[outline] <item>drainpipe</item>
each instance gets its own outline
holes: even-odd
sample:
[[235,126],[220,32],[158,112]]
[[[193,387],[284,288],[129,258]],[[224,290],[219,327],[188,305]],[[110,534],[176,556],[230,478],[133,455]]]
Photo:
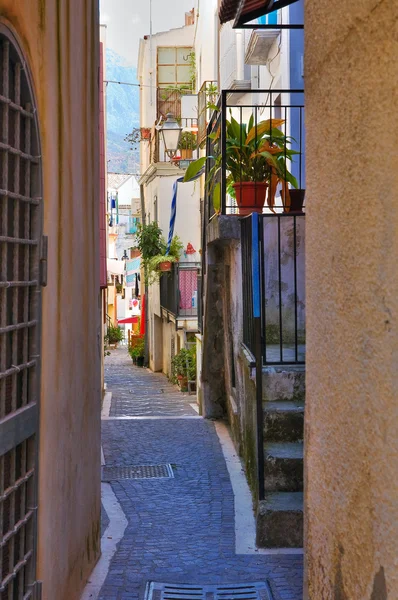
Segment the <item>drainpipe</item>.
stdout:
[[[145,321],[144,358],[144,366],[147,367],[149,366],[149,344],[148,325],[149,321],[148,314],[148,286],[146,280],[146,271],[145,273],[145,306],[144,310],[145,314]],[[142,222],[142,226],[144,227],[146,223],[145,204],[144,185],[140,183],[140,195]]]
[[150,78],[150,104],[152,107],[153,103],[153,55],[152,57],[153,49],[153,42],[152,21],[152,0],[149,0],[150,25],[150,64],[149,68]]

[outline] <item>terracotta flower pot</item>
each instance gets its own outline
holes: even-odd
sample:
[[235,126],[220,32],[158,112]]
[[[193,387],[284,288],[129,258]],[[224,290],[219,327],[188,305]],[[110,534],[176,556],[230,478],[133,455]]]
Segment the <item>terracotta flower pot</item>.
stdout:
[[248,215],[254,212],[261,213],[265,202],[266,192],[268,186],[268,182],[241,182],[233,184],[240,215]]
[[186,376],[178,375],[177,376],[178,384],[180,387],[181,391],[186,391],[188,388],[188,380]]
[[188,159],[192,158],[193,153],[192,149],[181,149],[181,159]]
[[171,261],[164,261],[161,263],[159,263],[159,271],[164,272],[170,272],[172,267],[172,265]]
[[150,138],[150,134],[151,130],[148,128],[141,128],[141,138],[145,140],[149,139]]

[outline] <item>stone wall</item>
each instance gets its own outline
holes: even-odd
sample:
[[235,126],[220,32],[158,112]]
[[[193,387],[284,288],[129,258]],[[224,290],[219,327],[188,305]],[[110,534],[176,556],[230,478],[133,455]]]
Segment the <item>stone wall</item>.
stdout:
[[314,600],[393,600],[398,598],[397,542],[398,538],[398,422],[397,414],[398,298],[398,135],[397,2],[388,0],[359,0],[352,2],[319,0],[305,4],[305,50],[307,186],[307,368],[306,431],[306,544],[307,598]]
[[204,334],[202,338],[202,349],[203,353],[201,387],[199,399],[202,413],[205,417],[219,418],[223,416],[228,417],[235,445],[244,462],[248,479],[254,493],[253,497],[257,499],[256,454],[256,421],[255,417],[256,403],[256,390],[250,356],[242,348],[243,334],[242,276],[240,233],[240,222],[236,216],[214,218],[209,227],[209,235],[210,243],[207,249],[208,267],[205,281],[206,289],[206,297],[204,315]]

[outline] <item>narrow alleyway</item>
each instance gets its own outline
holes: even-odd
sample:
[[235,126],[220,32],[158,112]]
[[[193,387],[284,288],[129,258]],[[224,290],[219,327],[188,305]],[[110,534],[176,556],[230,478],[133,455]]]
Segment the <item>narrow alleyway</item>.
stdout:
[[[147,581],[188,584],[195,584],[259,582],[269,579],[276,600],[302,600],[302,557],[299,553],[275,554],[254,553],[236,555],[235,550],[235,522],[234,497],[228,470],[214,423],[201,418],[191,405],[196,397],[181,393],[162,375],[134,367],[125,349],[117,349],[106,360],[106,381],[112,397],[108,418],[103,419],[103,448],[106,467],[117,466],[172,464],[174,478],[146,479],[127,479],[111,482],[111,487],[127,520],[125,531],[111,560],[109,570],[98,597],[101,600],[143,600]],[[109,519],[104,510],[103,519],[103,533],[106,540]]]

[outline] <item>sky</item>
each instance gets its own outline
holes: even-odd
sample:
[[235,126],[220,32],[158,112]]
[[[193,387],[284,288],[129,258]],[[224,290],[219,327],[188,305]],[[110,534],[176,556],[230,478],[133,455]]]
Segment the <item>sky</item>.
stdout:
[[[149,8],[150,0],[100,0],[101,18],[101,24],[107,24],[107,46],[125,58],[128,64],[137,67],[139,39],[150,33],[149,17],[150,13]],[[185,13],[194,7],[195,0],[172,0],[168,2],[164,0],[152,0],[153,33],[183,26],[185,22]]]

